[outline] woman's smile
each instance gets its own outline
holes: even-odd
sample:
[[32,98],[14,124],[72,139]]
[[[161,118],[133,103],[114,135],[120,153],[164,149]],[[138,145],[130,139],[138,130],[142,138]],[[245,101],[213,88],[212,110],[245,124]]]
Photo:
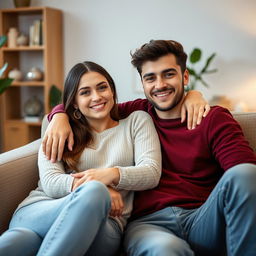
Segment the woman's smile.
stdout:
[[101,111],[105,108],[106,102],[104,103],[96,104],[92,106],[90,106],[90,108],[97,111]]

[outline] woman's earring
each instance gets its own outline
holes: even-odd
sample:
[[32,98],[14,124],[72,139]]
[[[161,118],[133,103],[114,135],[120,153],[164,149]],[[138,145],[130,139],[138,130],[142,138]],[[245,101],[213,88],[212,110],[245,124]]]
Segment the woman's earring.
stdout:
[[75,109],[73,113],[74,118],[78,120],[81,119],[82,114],[81,113],[79,110],[80,109]]

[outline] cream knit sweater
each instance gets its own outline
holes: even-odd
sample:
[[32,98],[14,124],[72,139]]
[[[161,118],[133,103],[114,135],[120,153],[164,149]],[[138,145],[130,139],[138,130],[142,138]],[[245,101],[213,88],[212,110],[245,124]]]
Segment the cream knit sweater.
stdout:
[[[161,152],[159,140],[153,123],[150,116],[146,113],[142,111],[136,111],[125,119],[119,121],[118,125],[112,128],[106,130],[100,133],[94,133],[94,145],[90,148],[85,148],[81,156],[78,169],[85,170],[92,168],[99,168],[118,167],[120,174],[120,179],[119,183],[115,188],[121,192],[125,207],[122,216],[116,219],[122,229],[126,223],[127,219],[131,214],[133,202],[133,191],[150,189],[158,185],[161,174]],[[45,200],[52,200],[66,196],[71,192],[72,184],[74,178],[70,175],[65,173],[64,167],[62,161],[53,163],[46,159],[41,147],[39,151],[38,161],[40,178],[37,189],[32,191],[26,199],[19,205],[17,209],[38,201]]]

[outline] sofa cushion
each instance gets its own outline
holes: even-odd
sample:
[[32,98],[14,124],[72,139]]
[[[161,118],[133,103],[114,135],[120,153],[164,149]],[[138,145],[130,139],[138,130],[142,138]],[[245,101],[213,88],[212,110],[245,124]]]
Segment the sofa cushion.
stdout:
[[0,219],[0,234],[7,229],[10,218],[19,203],[28,195],[31,190],[36,188],[38,179],[39,179],[37,163],[38,154],[38,150],[41,143],[40,139],[24,146],[1,154],[0,161],[0,200],[1,204]]

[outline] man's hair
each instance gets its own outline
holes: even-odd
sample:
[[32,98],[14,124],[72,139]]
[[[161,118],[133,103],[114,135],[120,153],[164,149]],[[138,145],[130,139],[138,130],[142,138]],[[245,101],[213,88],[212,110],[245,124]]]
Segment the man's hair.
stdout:
[[176,62],[181,68],[182,73],[184,73],[186,66],[187,55],[184,51],[183,47],[180,43],[173,40],[150,40],[150,42],[143,45],[133,53],[131,53],[132,60],[131,61],[132,65],[137,69],[140,75],[141,75],[142,69],[143,64],[148,61],[155,61],[161,57],[162,57],[169,54],[173,54],[176,58]]

